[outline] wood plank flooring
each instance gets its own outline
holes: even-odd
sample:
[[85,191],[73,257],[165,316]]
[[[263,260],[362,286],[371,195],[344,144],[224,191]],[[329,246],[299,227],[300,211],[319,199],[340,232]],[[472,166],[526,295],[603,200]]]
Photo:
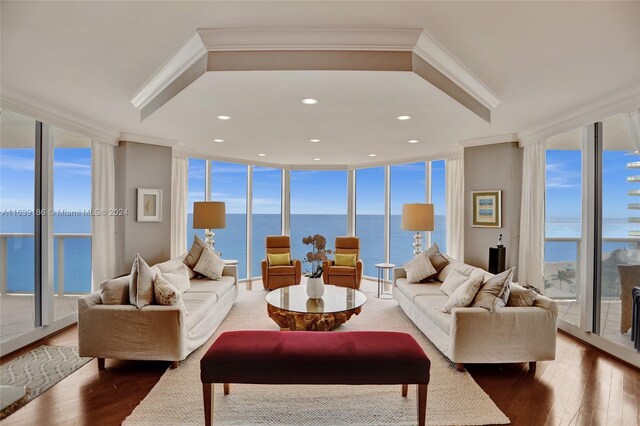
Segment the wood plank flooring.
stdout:
[[[557,359],[551,362],[538,362],[536,374],[529,373],[525,364],[491,365],[467,365],[468,371],[502,411],[509,417],[514,425],[583,425],[640,426],[640,372],[560,332],[557,338]],[[168,362],[139,362],[107,360],[107,370],[99,373],[95,359],[1,422],[2,426],[21,425],[119,425],[148,393],[169,366]],[[0,360],[3,364],[42,344],[55,345],[77,345],[77,328],[73,326],[55,335]]]

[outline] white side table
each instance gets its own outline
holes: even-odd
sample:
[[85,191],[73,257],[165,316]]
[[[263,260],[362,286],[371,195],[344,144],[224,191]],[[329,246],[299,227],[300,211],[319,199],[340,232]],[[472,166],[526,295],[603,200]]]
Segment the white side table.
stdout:
[[238,260],[234,259],[223,259],[226,265],[236,265],[240,262]]
[[377,297],[384,299],[389,299],[393,298],[392,293],[384,291],[384,271],[387,270],[391,271],[397,265],[390,263],[378,263],[374,265],[378,269],[377,284],[378,288]]

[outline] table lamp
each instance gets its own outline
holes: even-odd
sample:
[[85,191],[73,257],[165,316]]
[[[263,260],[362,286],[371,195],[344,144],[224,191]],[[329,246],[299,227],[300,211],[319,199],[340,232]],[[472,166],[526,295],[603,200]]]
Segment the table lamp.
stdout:
[[402,230],[417,231],[414,236],[413,251],[413,255],[415,256],[423,252],[423,238],[421,231],[434,231],[434,204],[415,203],[413,204],[403,204],[402,212],[401,227]]
[[207,201],[203,202],[194,202],[193,217],[193,229],[205,229],[205,243],[210,248],[220,257],[222,253],[214,249],[214,233],[211,229],[221,229],[226,227],[226,211],[224,202],[212,201]]

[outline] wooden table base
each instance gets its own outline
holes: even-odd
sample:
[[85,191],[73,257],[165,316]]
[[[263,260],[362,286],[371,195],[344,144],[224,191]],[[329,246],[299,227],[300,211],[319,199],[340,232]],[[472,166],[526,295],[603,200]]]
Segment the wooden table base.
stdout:
[[269,316],[280,326],[282,330],[297,331],[303,330],[312,331],[327,331],[334,330],[350,319],[353,314],[359,314],[361,311],[361,307],[341,312],[320,314],[295,312],[279,309],[267,303],[267,311]]

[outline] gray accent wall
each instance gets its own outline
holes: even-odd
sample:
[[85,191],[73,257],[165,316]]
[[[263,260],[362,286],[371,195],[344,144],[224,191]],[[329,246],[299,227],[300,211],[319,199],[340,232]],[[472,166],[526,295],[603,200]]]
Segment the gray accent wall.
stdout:
[[[503,233],[503,243],[507,248],[506,268],[517,266],[518,258],[522,176],[522,150],[518,146],[518,142],[510,142],[464,148],[465,216],[464,253],[465,263],[486,269],[488,267],[489,247],[496,245],[499,234]],[[502,228],[480,228],[472,227],[472,191],[481,191],[484,190],[502,190]]]
[[[139,252],[142,258],[151,265],[170,258],[171,226],[171,183],[172,149],[168,147],[124,141],[121,141],[116,151],[115,168],[116,189],[115,194],[116,207],[128,209],[128,215],[119,217],[115,219],[116,235],[116,269],[119,274],[129,273],[135,254]],[[162,222],[137,222],[137,188],[162,189]]]

